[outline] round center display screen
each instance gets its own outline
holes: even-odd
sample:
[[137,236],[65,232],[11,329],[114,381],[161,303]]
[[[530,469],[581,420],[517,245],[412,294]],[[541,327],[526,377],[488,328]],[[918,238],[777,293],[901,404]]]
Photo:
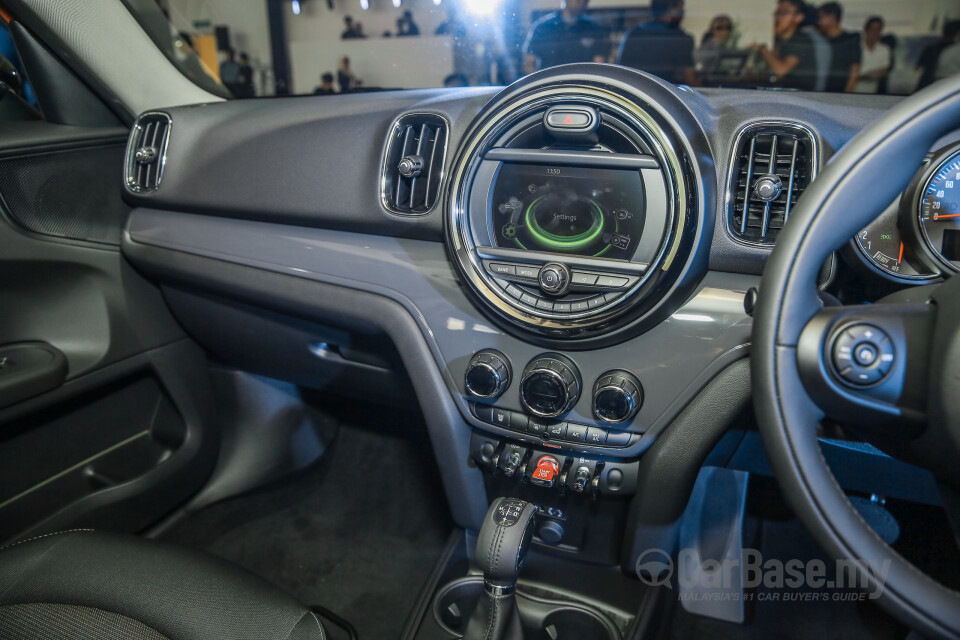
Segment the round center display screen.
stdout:
[[624,260],[630,260],[637,247],[644,225],[644,200],[643,181],[639,171],[632,170],[558,167],[514,164],[503,164],[494,185],[492,221],[494,234],[498,247]]

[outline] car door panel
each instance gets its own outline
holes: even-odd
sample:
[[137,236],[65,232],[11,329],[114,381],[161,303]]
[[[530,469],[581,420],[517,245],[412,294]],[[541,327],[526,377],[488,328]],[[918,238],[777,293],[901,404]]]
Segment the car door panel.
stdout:
[[184,333],[167,309],[159,291],[126,263],[118,248],[128,211],[120,196],[125,129],[95,129],[34,123],[10,136],[0,126],[0,246],[0,358],[9,349],[8,365],[0,370],[0,388],[19,372],[17,364],[32,362],[14,345],[46,345],[63,356],[64,366],[59,378],[47,374],[43,384],[21,386],[0,409],[0,542],[67,527],[86,526],[136,531],[158,520],[198,490],[211,471],[216,458],[218,440],[204,354]]

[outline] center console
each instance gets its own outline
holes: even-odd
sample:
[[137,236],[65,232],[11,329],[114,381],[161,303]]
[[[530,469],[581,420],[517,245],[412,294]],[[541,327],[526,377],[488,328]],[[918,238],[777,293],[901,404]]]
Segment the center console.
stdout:
[[696,285],[702,256],[697,249],[704,222],[701,207],[705,197],[696,156],[704,151],[700,129],[684,130],[693,120],[676,120],[677,113],[687,113],[673,89],[658,84],[649,87],[658,99],[628,83],[592,84],[560,78],[537,81],[529,78],[504,91],[479,114],[460,145],[451,174],[449,206],[445,223],[449,253],[471,302],[501,330],[541,350],[511,349],[513,341],[493,340],[450,371],[476,430],[471,438],[470,461],[483,471],[488,499],[507,495],[536,503],[540,508],[534,544],[558,553],[601,562],[617,562],[628,497],[636,492],[639,444],[652,425],[643,410],[650,370],[622,349],[620,359],[611,358],[619,345],[660,324],[688,298]]

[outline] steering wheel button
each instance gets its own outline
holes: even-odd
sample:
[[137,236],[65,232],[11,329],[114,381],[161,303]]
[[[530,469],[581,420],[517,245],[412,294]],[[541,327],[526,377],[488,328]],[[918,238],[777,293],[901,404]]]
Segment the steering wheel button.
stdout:
[[876,345],[868,342],[861,342],[853,349],[853,357],[856,363],[861,366],[868,367],[873,365],[877,362],[879,355],[879,350]]

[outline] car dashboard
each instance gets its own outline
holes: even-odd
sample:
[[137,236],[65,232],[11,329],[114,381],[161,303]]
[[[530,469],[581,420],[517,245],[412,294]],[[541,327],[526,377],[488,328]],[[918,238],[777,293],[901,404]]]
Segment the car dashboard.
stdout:
[[[165,299],[188,332],[219,360],[249,370],[315,387],[335,381],[351,388],[360,402],[402,399],[396,373],[406,370],[427,424],[455,521],[474,528],[492,496],[522,492],[559,514],[535,539],[546,548],[588,559],[608,559],[617,546],[587,531],[623,529],[627,499],[643,488],[643,455],[682,419],[718,417],[704,397],[718,389],[740,416],[749,410],[750,301],[775,242],[808,185],[836,151],[899,100],[893,97],[678,88],[650,76],[612,65],[574,65],[535,74],[506,89],[427,90],[243,101],[160,109],[141,115],[129,138],[125,177],[126,198],[133,207],[122,246],[127,259],[162,283]],[[870,302],[899,289],[927,283],[960,266],[960,248],[949,195],[959,174],[957,149],[944,139],[900,198],[855,238],[837,238],[834,257],[822,268],[820,285],[823,301]],[[707,450],[677,472],[694,479]]]

